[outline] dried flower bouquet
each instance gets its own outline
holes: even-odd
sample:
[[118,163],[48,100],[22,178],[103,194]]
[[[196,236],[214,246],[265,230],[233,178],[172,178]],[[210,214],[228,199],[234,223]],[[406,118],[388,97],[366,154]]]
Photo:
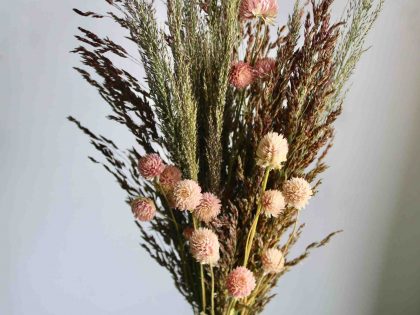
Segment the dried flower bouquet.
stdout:
[[[157,22],[153,3],[146,0],[106,0],[113,9],[105,15],[74,9],[78,14],[98,19],[110,18],[127,31],[128,36],[138,52],[138,57],[132,56],[122,46],[82,28],[76,37],[82,44],[73,51],[80,55],[86,68],[75,68],[96,89],[112,109],[108,118],[128,128],[136,140],[132,148],[121,150],[109,139],[96,135],[74,118],[69,117],[90,139],[95,148],[102,153],[104,160],[100,162],[91,157],[93,162],[102,164],[117,180],[128,195],[127,199],[142,237],[142,246],[157,262],[171,273],[177,288],[190,304],[195,314],[259,314],[272,297],[271,291],[282,275],[308,256],[311,250],[325,245],[337,231],[309,245],[301,255],[291,258],[290,250],[298,240],[304,226],[297,218],[317,192],[321,181],[318,176],[327,168],[324,159],[332,145],[334,133],[333,123],[341,112],[348,81],[364,50],[364,41],[383,4],[383,0],[350,0],[342,21],[332,22],[330,13],[333,0],[313,0],[303,4],[297,1],[286,25],[278,28],[274,25],[279,8],[276,0],[166,0],[167,20],[162,25]],[[132,61],[134,66],[144,66],[145,76],[143,81],[115,63],[120,58]]]

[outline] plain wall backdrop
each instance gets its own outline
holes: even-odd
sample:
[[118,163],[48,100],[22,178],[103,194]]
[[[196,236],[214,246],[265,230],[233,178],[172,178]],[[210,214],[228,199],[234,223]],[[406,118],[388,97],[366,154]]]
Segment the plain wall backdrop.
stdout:
[[[119,39],[125,34],[111,22],[83,18],[74,14],[72,8],[105,12],[108,8],[103,0],[16,0],[0,2],[0,187],[0,315],[145,314],[191,314],[190,308],[177,292],[168,273],[154,262],[139,245],[139,234],[124,200],[125,196],[113,179],[100,167],[91,163],[86,156],[95,153],[85,136],[64,118],[71,113],[94,130],[115,140],[122,147],[130,145],[133,140],[122,128],[103,119],[108,112],[107,106],[94,89],[82,80],[71,67],[79,64],[78,57],[68,52],[78,44],[73,36],[79,25]],[[324,181],[319,194],[304,211],[303,218],[308,224],[300,243],[300,248],[336,229],[345,230],[327,246],[314,252],[310,258],[282,278],[276,291],[278,295],[263,314],[324,315],[416,315],[420,314],[420,140],[420,2],[416,0],[387,0],[383,12],[368,39],[368,44],[373,46],[365,55],[352,79],[353,85],[338,123],[335,145],[328,159],[331,168],[323,175]],[[294,1],[280,0],[280,21],[284,23]],[[337,13],[341,10],[346,0],[338,0]],[[159,13],[163,15],[163,4],[158,1]],[[131,69],[140,76],[140,69]]]

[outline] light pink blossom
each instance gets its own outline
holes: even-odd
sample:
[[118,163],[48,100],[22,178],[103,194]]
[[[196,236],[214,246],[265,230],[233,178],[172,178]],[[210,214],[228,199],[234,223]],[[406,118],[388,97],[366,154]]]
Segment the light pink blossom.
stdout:
[[268,78],[275,72],[276,66],[276,60],[272,58],[263,58],[257,60],[254,66],[254,70],[257,77],[264,79],[264,78]]
[[286,139],[282,135],[275,132],[270,132],[263,137],[258,145],[256,154],[257,156],[257,165],[264,167],[269,167],[275,169],[279,169],[282,167],[282,163],[286,161],[287,157],[288,149],[288,144]]
[[189,240],[191,254],[199,263],[204,264],[216,264],[220,257],[219,251],[219,247],[220,247],[217,235],[211,230],[206,228],[199,228],[193,232]]
[[156,210],[154,202],[151,199],[147,198],[136,198],[131,204],[132,211],[134,215],[135,218],[140,221],[151,221],[154,217],[156,213]]
[[249,296],[254,289],[256,285],[255,277],[251,271],[245,267],[238,267],[233,270],[229,273],[227,280],[227,288],[230,295],[236,298],[243,298]]
[[176,166],[172,165],[166,165],[164,169],[159,178],[159,182],[162,187],[165,191],[171,191],[175,186],[182,178],[182,174],[180,170]]
[[240,15],[242,19],[246,19],[261,18],[269,23],[273,23],[277,15],[278,11],[278,7],[277,0],[242,0],[240,7]]
[[285,259],[283,254],[282,251],[276,248],[271,248],[267,250],[266,250],[262,256],[261,259],[262,264],[264,272],[267,273],[278,273],[282,271],[284,269]]
[[138,165],[138,168],[141,175],[147,179],[152,179],[159,176],[163,171],[165,167],[165,166],[158,154],[149,154],[140,158]]
[[247,63],[240,61],[237,62],[232,64],[230,72],[229,79],[231,84],[238,89],[243,89],[245,88],[253,82],[255,76],[253,68]]
[[201,187],[195,181],[191,180],[182,180],[176,185],[173,191],[173,196],[175,205],[177,209],[184,210],[188,210],[192,212],[200,203],[202,195],[201,192]]
[[284,182],[282,188],[282,192],[284,197],[287,204],[297,209],[301,209],[305,207],[309,201],[309,200],[313,194],[310,184],[303,178],[294,177]]
[[284,210],[285,206],[285,201],[283,196],[281,192],[277,190],[268,190],[263,193],[263,194],[261,202],[262,202],[262,209],[266,216],[278,217],[279,214]]
[[208,223],[212,220],[220,213],[221,209],[221,203],[218,197],[211,193],[203,193],[202,196],[200,203],[196,209],[195,208],[194,214],[198,219],[206,223]]

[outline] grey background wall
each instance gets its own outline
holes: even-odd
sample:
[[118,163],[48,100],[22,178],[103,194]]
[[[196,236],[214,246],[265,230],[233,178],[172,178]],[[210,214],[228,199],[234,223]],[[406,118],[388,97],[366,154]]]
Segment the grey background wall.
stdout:
[[[60,0],[17,0],[0,2],[0,179],[0,314],[10,315],[83,314],[190,314],[190,309],[173,287],[171,279],[164,269],[158,267],[138,245],[139,235],[124,201],[125,196],[114,181],[101,169],[88,161],[85,155],[94,153],[85,137],[64,119],[71,113],[124,146],[133,141],[122,129],[111,124],[102,118],[107,112],[104,101],[70,68],[78,63],[77,57],[68,53],[77,44],[72,36],[79,24],[121,38],[122,32],[110,23],[100,23],[71,14],[72,7],[105,11],[104,1]],[[388,0],[382,15],[368,41],[373,46],[360,63],[342,116],[338,122],[336,144],[329,158],[330,168],[324,177],[324,184],[319,195],[304,212],[304,220],[309,223],[300,246],[321,238],[334,229],[346,230],[328,246],[317,251],[306,261],[284,277],[276,290],[278,296],[268,307],[265,314],[374,315],[420,315],[420,159],[420,2],[415,0]],[[285,21],[293,1],[280,0],[281,21]],[[338,13],[346,0],[338,0]]]

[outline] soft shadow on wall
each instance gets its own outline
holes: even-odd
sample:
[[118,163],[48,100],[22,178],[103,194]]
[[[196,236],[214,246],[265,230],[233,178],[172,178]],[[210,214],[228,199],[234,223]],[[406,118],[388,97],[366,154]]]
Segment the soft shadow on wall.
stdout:
[[420,174],[420,143],[419,139],[420,133],[420,100],[415,115],[417,123],[413,129],[411,137],[412,142],[406,155],[405,169],[399,199],[396,203],[396,207],[394,213],[394,218],[391,222],[388,244],[386,253],[383,259],[383,267],[374,314],[381,315],[394,315],[398,314],[409,315],[416,315],[420,314],[420,206],[420,186],[419,182]]

